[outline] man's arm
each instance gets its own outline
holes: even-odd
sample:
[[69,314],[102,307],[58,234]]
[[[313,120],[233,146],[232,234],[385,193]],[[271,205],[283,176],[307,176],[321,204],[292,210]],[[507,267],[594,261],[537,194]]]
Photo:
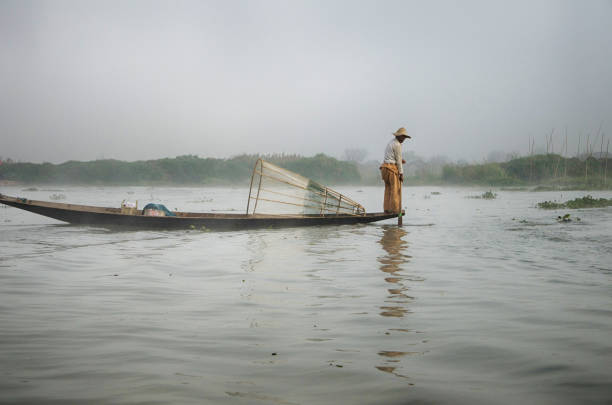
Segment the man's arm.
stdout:
[[401,145],[398,141],[393,147],[393,149],[395,157],[397,168],[398,166],[399,176],[400,182],[403,182],[403,164],[402,166],[403,160],[401,154]]

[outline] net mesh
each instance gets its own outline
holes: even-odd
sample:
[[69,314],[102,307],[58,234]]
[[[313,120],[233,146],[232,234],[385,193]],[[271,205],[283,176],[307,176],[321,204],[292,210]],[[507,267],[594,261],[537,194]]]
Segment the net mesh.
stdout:
[[247,208],[247,214],[285,215],[297,216],[312,215],[365,215],[365,209],[359,204],[345,196],[331,189],[302,176],[263,160],[259,159],[255,165],[253,172]]

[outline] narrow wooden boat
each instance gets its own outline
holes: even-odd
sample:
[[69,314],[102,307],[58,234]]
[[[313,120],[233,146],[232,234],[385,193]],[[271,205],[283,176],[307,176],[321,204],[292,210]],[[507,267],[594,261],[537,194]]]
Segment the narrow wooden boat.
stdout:
[[192,229],[235,230],[274,227],[290,227],[324,225],[338,225],[368,223],[397,217],[397,214],[381,213],[367,213],[363,215],[323,214],[309,214],[300,216],[286,215],[202,213],[174,212],[177,216],[148,216],[142,215],[142,209],[136,214],[125,214],[121,212],[121,208],[111,208],[41,201],[0,195],[0,203],[73,224],[107,227],[112,227],[174,229]]
[[169,216],[145,216],[145,210],[124,210],[120,208],[114,208],[31,200],[25,198],[13,197],[0,194],[0,203],[73,224],[109,227],[231,230],[273,227],[287,227],[329,225],[341,225],[367,223],[398,217],[398,213],[366,213],[362,206],[349,198],[321,184],[260,159],[254,167],[246,210],[245,214],[199,213],[172,211]]

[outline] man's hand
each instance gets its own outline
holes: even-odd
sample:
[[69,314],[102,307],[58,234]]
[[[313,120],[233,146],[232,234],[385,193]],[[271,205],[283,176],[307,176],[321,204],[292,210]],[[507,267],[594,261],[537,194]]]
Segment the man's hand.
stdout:
[[406,164],[406,160],[404,159],[402,159],[402,164]]
[[403,179],[403,174],[400,174],[399,177],[400,182],[404,183],[403,182],[404,178]]

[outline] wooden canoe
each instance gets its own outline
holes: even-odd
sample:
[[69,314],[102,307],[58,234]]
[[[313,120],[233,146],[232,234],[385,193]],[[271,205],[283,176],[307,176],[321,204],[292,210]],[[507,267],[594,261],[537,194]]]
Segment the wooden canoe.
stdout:
[[294,227],[324,225],[341,225],[367,223],[395,218],[398,214],[382,213],[368,213],[361,215],[351,215],[335,214],[294,216],[284,215],[246,214],[200,213],[182,212],[174,212],[177,216],[143,216],[141,210],[134,214],[121,213],[121,208],[112,208],[32,200],[28,199],[8,196],[0,194],[0,203],[28,211],[68,223],[80,225],[98,226],[110,228],[118,227],[148,229],[154,228],[161,229],[200,229],[223,230],[236,230],[274,227]]

